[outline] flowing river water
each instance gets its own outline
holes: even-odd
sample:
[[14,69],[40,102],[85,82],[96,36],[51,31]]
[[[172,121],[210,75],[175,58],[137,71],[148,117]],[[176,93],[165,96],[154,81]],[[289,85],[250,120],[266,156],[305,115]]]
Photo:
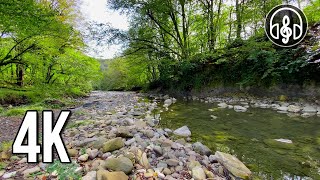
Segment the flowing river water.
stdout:
[[[320,179],[320,117],[315,116],[307,118],[299,117],[290,117],[286,114],[280,114],[273,110],[269,109],[249,108],[248,112],[236,112],[232,109],[218,109],[216,104],[207,104],[195,101],[185,102],[187,101],[180,101],[170,106],[169,111],[161,113],[161,126],[174,129],[186,125],[191,129],[193,141],[200,141],[213,150],[217,150],[230,153],[237,156],[254,174],[254,179],[286,179],[290,180],[311,179]],[[274,140],[282,138],[292,140],[292,144],[281,143]],[[215,120],[211,115],[217,116]],[[214,111],[207,110],[212,108]]]

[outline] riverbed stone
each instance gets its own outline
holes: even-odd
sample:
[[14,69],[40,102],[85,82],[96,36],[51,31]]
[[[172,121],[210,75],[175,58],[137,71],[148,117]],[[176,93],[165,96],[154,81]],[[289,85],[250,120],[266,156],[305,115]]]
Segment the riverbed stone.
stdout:
[[76,157],[78,155],[78,151],[75,149],[68,149],[67,151],[70,157]]
[[140,160],[140,166],[141,164],[144,168],[148,169],[152,167],[151,166],[147,157],[147,154],[145,153],[143,153]]
[[180,136],[187,137],[191,136],[191,132],[187,126],[182,126],[184,127],[181,127],[177,129],[173,132],[174,134]]
[[90,150],[88,153],[90,159],[94,159],[98,156],[99,152],[99,150],[97,149],[92,149],[94,150]]
[[155,146],[153,149],[155,153],[159,154],[157,155],[162,155],[163,153],[163,151],[161,147],[159,146]]
[[192,145],[192,146],[195,152],[196,152],[202,155],[206,155],[209,156],[212,152],[208,147],[204,145],[200,142],[197,142]]
[[127,180],[130,178],[123,172],[119,171],[113,172],[109,172],[105,170],[101,170],[97,171],[97,180]]
[[79,161],[84,162],[88,160],[89,156],[88,154],[83,154],[85,155],[81,155],[78,159]]
[[219,103],[218,106],[220,108],[227,108],[228,106],[229,105],[223,102],[221,103]]
[[122,171],[127,174],[131,173],[131,172],[133,169],[133,164],[131,160],[129,158],[125,157],[121,157],[117,158],[108,158],[105,162],[104,167],[114,171]]
[[124,147],[125,144],[124,143],[122,139],[123,138],[117,137],[119,138],[115,138],[111,140],[110,140],[103,144],[103,148],[102,149],[103,153],[108,152],[109,152],[120,149],[120,148]]
[[250,170],[240,161],[235,157],[229,154],[217,151],[215,154],[215,157],[216,155],[218,161],[233,175],[238,178],[246,179],[250,179],[252,174]]
[[197,166],[193,168],[192,171],[192,178],[195,180],[202,180],[206,179],[206,176],[204,170],[200,167],[202,166]]
[[95,171],[92,171],[88,172],[83,178],[82,176],[82,180],[96,180],[97,178],[97,172]]
[[168,164],[166,162],[162,161],[161,161],[157,164],[157,168],[167,168],[168,166]]
[[4,179],[8,179],[14,177],[17,173],[17,171],[12,171],[14,172],[9,172],[4,174],[2,177]]
[[117,137],[130,138],[134,137],[133,136],[132,132],[131,134],[128,128],[126,127],[118,127],[116,134]]
[[179,161],[176,159],[169,159],[165,162],[170,166],[175,166],[179,165]]

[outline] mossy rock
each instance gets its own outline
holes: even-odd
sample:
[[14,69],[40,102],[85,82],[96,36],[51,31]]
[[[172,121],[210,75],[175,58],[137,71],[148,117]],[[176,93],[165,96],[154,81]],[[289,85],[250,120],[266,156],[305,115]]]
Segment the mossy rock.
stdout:
[[279,142],[273,139],[267,139],[263,141],[266,145],[272,148],[281,149],[295,149],[295,145],[291,143],[287,143]]
[[113,150],[117,150],[123,147],[124,147],[124,141],[123,143],[122,138],[118,137],[119,138],[115,138],[104,143],[102,149],[103,153],[115,151]]
[[279,98],[280,101],[287,101],[288,99],[288,97],[284,95],[280,95]]

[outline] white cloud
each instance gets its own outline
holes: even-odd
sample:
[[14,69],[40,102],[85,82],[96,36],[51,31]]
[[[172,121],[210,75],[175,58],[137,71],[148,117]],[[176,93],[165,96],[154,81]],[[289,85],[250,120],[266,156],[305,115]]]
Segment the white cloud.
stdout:
[[[127,17],[119,12],[112,10],[107,7],[107,0],[81,0],[82,2],[80,6],[80,10],[83,15],[84,20],[87,22],[94,21],[100,23],[109,23],[115,28],[117,28],[123,30],[128,30],[129,25]],[[92,45],[95,43],[91,43],[87,45],[91,48],[88,49],[94,49],[94,52],[93,50],[89,50],[88,55],[99,58],[102,58],[107,59],[112,58],[117,54],[119,54],[121,50],[121,45],[103,46],[96,47],[98,46]]]

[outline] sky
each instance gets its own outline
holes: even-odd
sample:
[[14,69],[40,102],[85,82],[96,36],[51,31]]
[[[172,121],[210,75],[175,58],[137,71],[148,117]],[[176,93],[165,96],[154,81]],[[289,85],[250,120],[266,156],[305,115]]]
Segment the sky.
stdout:
[[[119,12],[113,11],[115,10],[108,9],[107,4],[107,0],[80,0],[82,1],[80,5],[80,10],[86,22],[94,21],[100,23],[109,23],[115,28],[117,28],[123,30],[128,30],[129,25],[127,17]],[[121,53],[121,46],[119,45],[105,46],[99,46],[93,45],[96,43],[89,43],[88,46],[89,46],[87,54],[93,57],[97,58],[106,59],[110,59],[114,57],[118,54]],[[95,51],[91,50],[94,49]]]

